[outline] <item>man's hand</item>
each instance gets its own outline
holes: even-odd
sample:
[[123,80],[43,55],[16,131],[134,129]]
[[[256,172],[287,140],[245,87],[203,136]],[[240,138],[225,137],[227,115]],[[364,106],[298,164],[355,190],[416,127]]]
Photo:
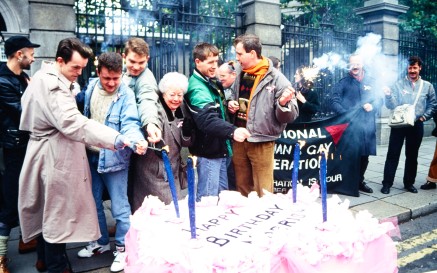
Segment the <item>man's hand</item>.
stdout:
[[240,127],[235,130],[233,135],[233,139],[238,142],[242,142],[244,141],[251,136],[249,132],[246,128],[245,128]]
[[148,134],[148,136],[147,140],[152,143],[155,143],[161,140],[162,136],[162,132],[161,131],[155,124],[151,123],[149,123],[146,130]]
[[388,87],[383,87],[383,91],[386,96],[390,96],[391,94],[391,89]]
[[295,94],[297,100],[298,100],[304,104],[307,100],[305,98],[302,94],[301,92],[296,92],[296,96]]
[[373,106],[369,103],[367,103],[363,105],[364,110],[367,112],[369,112],[373,110]]
[[232,100],[228,102],[228,109],[231,114],[232,114],[236,113],[239,109],[239,103],[237,101],[233,100]]
[[279,102],[280,106],[284,107],[289,101],[295,97],[295,93],[296,93],[294,88],[290,86],[286,88],[279,99]]
[[137,142],[135,146],[135,153],[139,154],[140,155],[144,155],[146,153],[148,145],[148,142],[146,140],[142,140],[138,142]]
[[131,143],[127,137],[121,134],[118,134],[115,140],[114,147],[117,150],[121,150],[125,148],[127,146],[128,148],[131,144]]

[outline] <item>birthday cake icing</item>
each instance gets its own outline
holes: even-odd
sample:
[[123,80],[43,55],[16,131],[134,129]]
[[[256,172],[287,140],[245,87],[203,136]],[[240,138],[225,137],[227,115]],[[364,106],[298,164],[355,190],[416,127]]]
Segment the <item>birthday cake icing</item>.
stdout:
[[151,196],[146,197],[142,205],[131,217],[131,226],[126,238],[127,263],[125,273],[156,272],[191,272],[195,273],[224,272],[293,272],[297,273],[326,272],[397,272],[397,253],[393,241],[387,234],[396,228],[391,222],[380,223],[368,211],[361,211],[355,214],[350,211],[348,200],[342,202],[336,194],[327,200],[327,221],[323,222],[318,187],[309,188],[298,185],[297,201],[293,203],[291,194],[276,194],[266,193],[261,199],[254,193],[245,198],[237,192],[227,191],[222,192],[219,197],[208,197],[196,204],[196,221],[195,240],[190,231],[189,211],[187,198],[179,201],[180,217],[176,217],[174,205],[165,205],[157,197]]

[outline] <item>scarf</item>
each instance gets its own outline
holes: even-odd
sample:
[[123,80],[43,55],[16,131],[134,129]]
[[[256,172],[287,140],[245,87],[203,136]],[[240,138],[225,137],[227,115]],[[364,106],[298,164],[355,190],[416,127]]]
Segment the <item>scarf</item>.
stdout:
[[269,67],[269,63],[268,59],[263,56],[260,62],[255,66],[249,69],[243,69],[243,72],[257,76],[256,77],[253,86],[250,92],[250,95],[247,109],[246,113],[247,117],[248,117],[250,106],[251,101],[255,90],[257,86],[261,80],[267,72]]

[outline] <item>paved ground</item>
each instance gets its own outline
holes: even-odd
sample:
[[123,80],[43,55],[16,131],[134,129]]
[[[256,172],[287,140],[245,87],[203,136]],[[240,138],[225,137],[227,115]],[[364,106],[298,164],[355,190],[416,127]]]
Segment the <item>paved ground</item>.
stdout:
[[[437,190],[424,191],[419,189],[420,185],[426,182],[429,165],[432,159],[436,143],[436,138],[432,137],[428,137],[423,140],[420,150],[418,172],[415,185],[418,189],[420,193],[415,194],[407,192],[403,189],[402,179],[404,167],[404,159],[402,154],[394,185],[389,195],[380,194],[382,176],[387,149],[387,145],[378,145],[378,155],[370,158],[370,162],[366,175],[366,179],[369,185],[375,192],[371,194],[361,193],[361,197],[339,196],[343,199],[349,199],[351,202],[351,209],[356,211],[363,210],[368,210],[379,219],[383,219],[393,217],[397,217],[399,222],[404,222],[432,212],[437,211]],[[107,253],[99,257],[87,259],[80,259],[76,258],[76,252],[85,244],[70,244],[67,246],[69,259],[75,272],[84,272],[105,273],[110,272],[109,268],[113,258],[112,253]],[[18,233],[16,228],[11,237],[11,242],[9,245],[9,257],[11,261],[9,266],[11,273],[26,273],[37,272],[34,266],[36,259],[36,253],[23,254],[19,255],[17,251],[18,243]]]

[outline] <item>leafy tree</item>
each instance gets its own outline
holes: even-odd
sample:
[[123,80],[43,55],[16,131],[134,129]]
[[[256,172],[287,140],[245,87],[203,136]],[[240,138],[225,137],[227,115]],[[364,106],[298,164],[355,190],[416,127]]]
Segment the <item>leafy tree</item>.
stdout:
[[[354,29],[358,26],[362,25],[362,18],[355,13],[353,9],[364,6],[364,0],[295,0],[302,5],[296,8],[303,13],[297,18],[293,18],[304,24],[312,25],[318,27],[323,23],[330,23],[343,30]],[[405,5],[410,7],[406,14],[400,16],[401,22],[400,24],[401,28],[407,31],[415,31],[419,32],[423,35],[437,37],[437,1],[421,0],[399,0],[399,4]],[[292,0],[279,0],[283,8],[287,7]]]
[[[332,24],[337,28],[343,30],[351,30],[356,29],[357,26],[362,25],[363,19],[354,13],[354,8],[362,6],[365,0],[296,0],[300,4],[295,7],[301,14],[300,16],[293,18],[293,19],[298,21],[300,25],[310,25],[317,28],[324,24]],[[292,0],[280,0],[281,6],[286,8]]]
[[423,35],[432,37],[437,38],[437,1],[421,0],[401,0],[400,3],[410,7],[406,14],[401,16],[402,22],[400,25],[403,30],[410,31],[416,31]]

